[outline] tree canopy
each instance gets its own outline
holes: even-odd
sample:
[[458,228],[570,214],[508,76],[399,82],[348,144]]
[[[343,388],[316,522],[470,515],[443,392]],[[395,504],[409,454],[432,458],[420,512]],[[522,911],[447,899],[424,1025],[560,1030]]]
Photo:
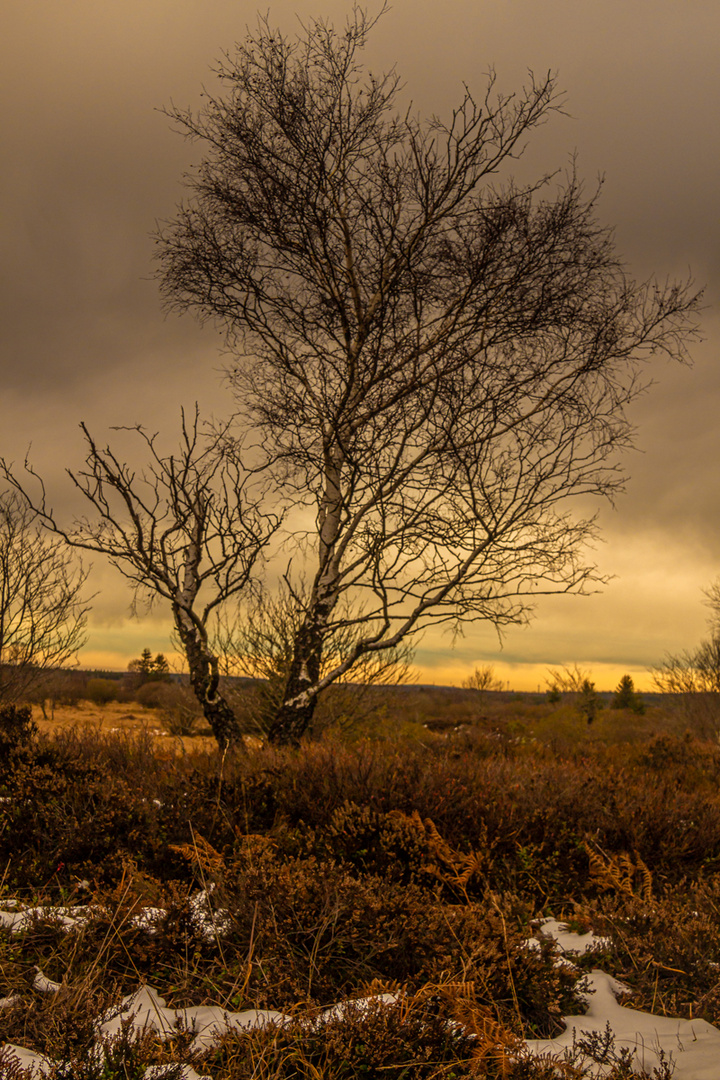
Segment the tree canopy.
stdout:
[[[280,498],[287,507],[313,508],[316,525],[309,539],[311,584],[273,737],[293,740],[307,727],[319,690],[348,672],[361,655],[386,650],[430,624],[489,620],[499,628],[525,618],[537,593],[579,590],[595,575],[585,549],[595,530],[592,516],[570,516],[567,497],[613,496],[623,484],[617,454],[632,441],[625,409],[644,385],[640,364],[658,352],[682,359],[698,299],[688,284],[635,283],[628,274],[574,169],[524,186],[504,177],[505,167],[522,152],[526,137],[560,105],[554,77],[533,78],[517,95],[500,96],[493,76],[479,96],[466,87],[450,118],[422,120],[403,104],[399,76],[366,72],[359,56],[374,22],[356,7],[343,31],[317,20],[292,41],[263,23],[218,69],[227,93],[208,97],[201,113],[171,112],[180,128],[203,145],[204,157],[188,181],[191,196],[157,238],[162,286],[170,307],[192,311],[224,328],[233,358],[229,369],[243,423],[260,437]],[[324,641],[348,619],[359,629],[348,652],[329,665],[322,663]],[[356,615],[338,603],[352,596]]]

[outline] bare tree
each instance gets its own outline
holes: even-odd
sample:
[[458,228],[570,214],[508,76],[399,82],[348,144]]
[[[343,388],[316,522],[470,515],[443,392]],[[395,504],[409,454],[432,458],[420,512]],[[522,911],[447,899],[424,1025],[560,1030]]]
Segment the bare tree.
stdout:
[[52,670],[69,662],[85,641],[84,631],[89,603],[82,595],[87,573],[76,561],[73,554],[60,539],[52,539],[35,523],[35,514],[19,492],[0,492],[0,703],[12,703],[25,699],[32,687]]
[[589,681],[589,672],[582,670],[576,663],[571,666],[565,665],[559,669],[548,669],[548,675],[545,681],[550,694],[558,696],[562,694],[577,695],[582,692],[584,684]]
[[669,654],[662,663],[653,673],[654,682],[660,691],[675,694],[698,693],[720,695],[720,635],[715,635],[703,642],[695,650],[687,650],[678,654]]
[[710,638],[700,643],[699,647],[676,654],[668,654],[659,666],[652,671],[653,681],[658,691],[669,696],[671,702],[698,735],[705,738],[717,738],[720,733],[720,634],[714,633]]
[[[279,741],[296,741],[308,725],[320,690],[347,673],[360,658],[392,647],[430,623],[489,620],[499,628],[525,618],[537,593],[580,590],[595,574],[582,552],[595,531],[592,518],[568,516],[567,497],[612,496],[623,485],[616,454],[632,440],[624,409],[642,388],[640,362],[659,352],[681,358],[697,302],[689,284],[662,286],[632,282],[573,170],[558,184],[548,175],[526,187],[493,179],[560,102],[553,77],[532,80],[518,95],[497,95],[493,75],[480,99],[467,88],[449,119],[423,121],[398,107],[402,88],[395,72],[381,77],[365,72],[358,57],[372,23],[356,6],[343,32],[314,21],[292,42],[263,23],[218,69],[227,95],[208,98],[201,113],[170,112],[182,131],[205,144],[205,158],[188,180],[192,197],[157,237],[161,279],[168,304],[224,326],[234,358],[230,373],[246,424],[261,432],[284,504],[314,511],[309,602],[295,637],[285,691],[269,735]],[[345,625],[357,631],[351,652],[335,665],[322,664],[326,637]],[[362,621],[337,607],[344,595],[365,612]]]
[[[279,518],[261,513],[258,497],[252,490],[253,474],[244,470],[233,445],[227,444],[226,429],[200,431],[197,408],[193,423],[187,423],[183,412],[181,445],[177,454],[162,457],[156,446],[157,435],[149,435],[140,427],[124,429],[137,433],[149,461],[139,475],[108,447],[100,447],[82,423],[87,446],[86,468],[68,475],[93,507],[93,517],[76,520],[71,528],[63,529],[47,506],[43,487],[35,509],[45,526],[73,547],[103,553],[135,588],[135,602],[160,598],[170,603],[174,626],[188,661],[190,682],[220,747],[239,741],[240,731],[233,711],[219,691],[218,661],[208,639],[208,622],[221,606],[248,586],[257,560],[278,526]],[[19,487],[19,483],[6,467],[6,475]]]
[[461,682],[462,689],[469,689],[482,692],[495,691],[501,691],[503,688],[503,682],[495,677],[494,666],[489,665],[476,666],[471,674]]
[[694,649],[689,649],[677,654],[667,654],[662,663],[652,671],[653,681],[659,691],[672,697],[680,710],[701,736],[716,738],[720,730],[720,580],[712,584],[705,592],[705,601],[711,612],[708,622],[711,633],[709,638],[703,641]]
[[[248,598],[243,598],[235,611],[226,608],[218,621],[213,640],[225,674],[259,680],[253,717],[263,735],[267,735],[282,702],[293,658],[297,633],[306,616],[309,594],[304,581],[293,586],[286,577],[272,595],[261,587]],[[367,653],[360,656],[352,669],[353,682],[326,686],[324,694],[319,695],[325,706],[313,719],[325,724],[334,723],[344,728],[350,728],[366,717],[377,704],[376,688],[386,685],[396,685],[409,681],[412,650],[409,643],[401,643],[382,652]],[[361,613],[356,611],[351,619],[346,596],[339,601],[340,618],[335,618],[324,642],[321,675],[337,666],[353,650],[357,636],[362,632]],[[335,691],[328,698],[327,690]]]
[[705,603],[711,612],[708,621],[713,637],[720,637],[720,579],[718,579],[704,591]]

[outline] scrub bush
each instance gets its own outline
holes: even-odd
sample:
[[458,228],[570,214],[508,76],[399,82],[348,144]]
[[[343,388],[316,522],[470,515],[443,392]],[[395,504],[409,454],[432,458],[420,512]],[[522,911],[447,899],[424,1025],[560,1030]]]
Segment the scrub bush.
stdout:
[[30,706],[19,706],[11,704],[0,705],[0,755],[9,755],[14,751],[28,745],[37,732],[37,727],[32,718],[32,712]]

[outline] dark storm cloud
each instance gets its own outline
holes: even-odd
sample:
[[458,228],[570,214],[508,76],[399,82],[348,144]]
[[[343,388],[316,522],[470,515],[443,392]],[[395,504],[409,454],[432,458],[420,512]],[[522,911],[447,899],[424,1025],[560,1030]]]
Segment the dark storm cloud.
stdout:
[[[232,405],[218,375],[223,363],[216,334],[187,319],[163,319],[150,261],[155,220],[169,217],[181,196],[180,177],[201,152],[181,139],[158,109],[171,103],[198,107],[202,83],[214,85],[211,66],[255,21],[255,9],[229,0],[126,0],[123,4],[10,0],[3,43],[2,316],[0,455],[20,459],[32,439],[34,459],[53,483],[81,456],[76,424],[83,418],[100,431],[111,424],[139,422],[176,431],[179,406],[199,398],[205,409],[224,412]],[[590,191],[601,172],[607,177],[597,213],[616,230],[617,245],[633,275],[685,276],[690,268],[714,305],[720,294],[720,216],[718,210],[720,67],[717,63],[720,7],[700,0],[579,3],[575,0],[485,0],[481,5],[464,0],[397,0],[370,39],[367,56],[372,71],[396,66],[420,113],[447,113],[462,93],[462,79],[482,92],[485,72],[494,64],[500,89],[508,93],[525,81],[527,69],[558,71],[568,116],[556,116],[534,134],[516,172],[526,179],[566,166],[573,151]],[[642,619],[633,624],[626,596],[656,612],[670,611],[669,622],[695,633],[702,625],[698,586],[720,561],[720,494],[717,483],[720,320],[711,310],[693,370],[658,363],[651,372],[658,383],[634,411],[641,453],[627,458],[631,481],[615,512],[602,512],[606,544],[597,555],[606,570],[622,572],[628,587],[579,605],[539,607],[539,619],[555,651],[582,626],[583,646],[592,651],[594,622],[597,659],[625,650],[639,658],[650,629]],[[282,0],[271,7],[271,19],[292,34],[301,17],[326,14],[341,23],[350,5],[333,0]],[[533,629],[512,640],[518,656],[538,657],[544,651]],[[676,578],[668,579],[666,559],[689,563]],[[646,570],[653,559],[667,570],[649,581]],[[106,594],[103,618],[112,621],[113,599]],[[622,640],[613,641],[612,620],[624,626]],[[119,589],[116,610],[124,612],[127,599]]]

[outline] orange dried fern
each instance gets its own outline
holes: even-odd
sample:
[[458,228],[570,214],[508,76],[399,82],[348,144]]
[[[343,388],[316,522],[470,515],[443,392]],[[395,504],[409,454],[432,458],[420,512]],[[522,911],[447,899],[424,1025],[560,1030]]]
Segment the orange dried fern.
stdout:
[[193,835],[193,842],[189,844],[169,845],[169,849],[179,854],[207,876],[214,879],[225,869],[225,858],[209,842],[199,835]]
[[603,890],[619,892],[650,904],[653,899],[653,886],[652,873],[639,855],[624,852],[614,856],[606,854],[597,846],[585,841],[584,847],[589,859],[591,877]]

